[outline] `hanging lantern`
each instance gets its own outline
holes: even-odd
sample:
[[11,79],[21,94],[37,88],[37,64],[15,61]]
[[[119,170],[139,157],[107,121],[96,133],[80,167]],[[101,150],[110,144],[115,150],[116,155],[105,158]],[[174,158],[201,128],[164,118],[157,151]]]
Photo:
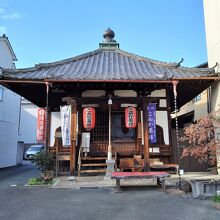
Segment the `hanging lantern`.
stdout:
[[86,130],[90,130],[94,128],[95,126],[95,109],[90,107],[86,108],[84,108],[83,111],[83,125]]
[[137,123],[136,117],[137,118],[136,108],[132,107],[128,107],[126,108],[125,109],[125,127],[128,128],[135,128]]

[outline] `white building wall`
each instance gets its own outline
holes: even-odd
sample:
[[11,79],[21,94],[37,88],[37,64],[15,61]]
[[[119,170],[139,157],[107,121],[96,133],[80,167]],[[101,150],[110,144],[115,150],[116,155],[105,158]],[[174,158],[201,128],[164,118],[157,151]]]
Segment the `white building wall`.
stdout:
[[25,100],[22,100],[21,109],[20,121],[19,136],[19,140],[24,142],[25,144],[29,144],[36,143],[36,139],[37,123],[37,113],[38,107],[35,105]]
[[[0,168],[5,167],[16,165],[18,161],[17,162],[18,142],[18,128],[19,116],[20,100],[20,96],[7,89],[3,87],[3,98],[0,102]],[[7,68],[14,68],[13,55],[10,50],[4,38],[0,37],[0,67]]]
[[171,144],[169,142],[169,134],[168,119],[168,115],[167,111],[156,111],[156,124],[162,127],[163,128],[163,132],[164,140],[165,144],[167,145]]
[[10,50],[9,50],[8,46],[6,42],[3,37],[2,39],[0,36],[0,66],[6,68],[14,68],[13,57]]
[[[19,134],[19,141],[23,141],[26,145],[37,143],[36,139],[37,127],[37,121],[38,107],[35,105],[31,103],[26,100],[22,100],[21,109],[20,125]],[[55,141],[55,137],[54,139],[56,129],[61,126],[60,113],[61,112],[51,112],[50,137],[50,146],[54,146]]]
[[[220,1],[218,0],[203,0],[204,6],[205,27],[206,29],[206,41],[207,45],[208,61],[209,67],[214,67],[217,61],[218,65],[215,70],[219,73],[220,71]],[[217,82],[211,89],[211,111],[217,110],[220,106],[220,82]],[[217,151],[217,160],[218,174],[220,174],[220,168],[219,170],[220,164],[220,150],[218,146]]]
[[51,120],[50,135],[50,146],[54,146],[55,142],[55,132],[57,128],[61,126],[61,119],[60,112],[51,112]]
[[[203,0],[204,8],[205,25],[206,33],[206,40],[208,57],[208,61],[209,67],[214,67],[217,61],[219,65],[216,69],[217,72],[220,72],[220,1],[218,0]],[[211,102],[211,110],[213,111],[215,110],[219,107],[220,103],[220,83],[218,82],[212,87]]]

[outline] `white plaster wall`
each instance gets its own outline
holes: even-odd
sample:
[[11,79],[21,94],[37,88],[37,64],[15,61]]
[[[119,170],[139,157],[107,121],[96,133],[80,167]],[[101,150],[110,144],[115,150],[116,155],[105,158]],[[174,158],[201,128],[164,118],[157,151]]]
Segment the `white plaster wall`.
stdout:
[[167,145],[171,144],[169,142],[169,133],[168,122],[168,118],[167,111],[156,111],[156,124],[162,127],[163,128],[164,136],[164,140],[166,145]]
[[[0,103],[0,168],[5,167],[12,166],[17,164],[17,160],[18,132],[19,113],[20,105],[20,96],[9,90],[3,87],[4,88],[3,93],[3,99]],[[5,41],[0,37],[0,67],[7,68],[14,68],[13,57],[10,50],[7,45]]]
[[14,68],[13,58],[11,53],[9,49],[7,44],[4,39],[0,38],[0,65],[1,67],[10,68]]
[[160,89],[162,90],[156,90],[152,92],[151,93],[149,96],[150,97],[166,97],[166,90],[164,89]]
[[9,90],[4,88],[3,95],[3,101],[0,101],[0,168],[10,166],[16,165],[17,161],[17,151],[18,129],[19,107],[19,96]]
[[[214,67],[217,61],[219,65],[216,69],[217,72],[220,72],[220,2],[219,0],[203,0],[204,8],[205,25],[206,33],[206,40],[208,57],[208,61],[209,67]],[[212,111],[216,110],[220,104],[220,83],[218,82],[212,87],[211,104]]]
[[[99,97],[104,96],[106,92],[103,90],[87,90],[82,93],[82,97]],[[117,96],[122,97],[136,97],[137,95],[137,93],[133,90],[114,90],[114,94]]]
[[137,97],[137,92],[136,92],[133,90],[115,90],[114,93],[116,96],[123,97]]
[[38,107],[35,105],[31,103],[24,103],[22,104],[21,105],[21,109],[20,122],[19,137],[19,141],[22,141],[27,144],[28,143],[34,143],[38,142],[36,140],[37,122],[37,113]]
[[54,146],[55,140],[55,132],[57,128],[61,126],[61,121],[60,112],[51,112],[51,121],[50,136],[50,146]]
[[82,97],[100,97],[105,95],[105,91],[103,90],[87,90],[82,93]]
[[0,168],[11,166],[13,166],[17,164],[17,139],[14,134],[17,134],[18,130],[17,124],[15,124],[8,122],[2,122],[1,120],[0,127],[0,136],[3,137],[0,141]]
[[[22,104],[21,107],[21,122],[19,140],[24,141],[24,143],[34,143],[36,142],[37,122],[37,117],[38,107],[35,105],[31,103],[27,104]],[[50,146],[54,146],[55,138],[54,139],[56,129],[61,126],[60,116],[60,112],[51,112],[51,118],[50,137]]]

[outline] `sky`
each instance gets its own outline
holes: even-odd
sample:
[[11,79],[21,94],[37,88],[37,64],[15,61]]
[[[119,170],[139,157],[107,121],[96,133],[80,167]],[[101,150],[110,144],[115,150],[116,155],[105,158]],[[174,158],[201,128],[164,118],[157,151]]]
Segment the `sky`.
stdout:
[[184,57],[183,66],[195,66],[207,61],[203,7],[203,0],[0,0],[0,34],[1,36],[4,32],[9,39],[18,60],[16,63],[16,68],[25,68],[33,66],[38,63],[45,63],[52,62],[76,56],[97,49],[99,44],[103,39],[103,33],[109,26],[115,33],[115,40],[120,43],[121,49],[135,54],[166,62],[178,62]]

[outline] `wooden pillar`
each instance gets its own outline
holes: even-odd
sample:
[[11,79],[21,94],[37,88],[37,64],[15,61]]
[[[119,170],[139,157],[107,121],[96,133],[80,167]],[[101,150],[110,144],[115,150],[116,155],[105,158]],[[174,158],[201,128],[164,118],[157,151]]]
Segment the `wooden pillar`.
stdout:
[[143,119],[144,141],[144,171],[148,171],[150,170],[149,155],[149,140],[148,123],[148,111],[147,106],[148,108],[148,103],[147,96],[145,95],[143,95],[142,100],[143,117]]
[[111,137],[111,107],[112,101],[109,101],[111,100],[111,96],[109,100],[108,102],[109,108],[109,136],[108,151],[108,160],[112,160],[112,152]]
[[51,113],[49,107],[49,102],[50,88],[50,84],[47,82],[45,83],[46,87],[46,125],[45,132],[46,132],[45,139],[45,143],[47,152],[49,152],[50,140],[50,125]]
[[47,134],[47,140],[45,141],[47,141],[46,145],[48,149],[49,152],[50,146],[50,136],[51,122],[51,111],[48,110],[47,113],[47,117],[46,115],[47,119],[47,132],[46,130]]
[[70,176],[75,176],[76,166],[76,139],[77,117],[77,105],[76,100],[73,99],[69,97],[66,97],[61,100],[68,102],[66,103],[69,105],[71,105],[71,138],[70,155]]
[[138,109],[137,114],[137,122],[138,120],[137,127],[137,149],[138,153],[141,153],[142,139],[142,121],[141,116],[142,118],[141,111],[142,110]]

